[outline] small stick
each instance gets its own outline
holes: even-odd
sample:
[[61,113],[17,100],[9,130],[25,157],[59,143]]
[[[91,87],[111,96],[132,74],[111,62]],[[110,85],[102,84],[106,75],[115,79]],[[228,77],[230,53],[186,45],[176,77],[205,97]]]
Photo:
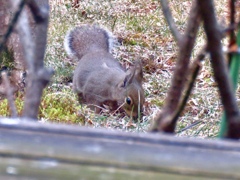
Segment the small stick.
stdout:
[[194,122],[188,126],[184,128],[183,128],[176,133],[181,133],[199,124],[203,123],[203,121],[199,120],[198,120]]

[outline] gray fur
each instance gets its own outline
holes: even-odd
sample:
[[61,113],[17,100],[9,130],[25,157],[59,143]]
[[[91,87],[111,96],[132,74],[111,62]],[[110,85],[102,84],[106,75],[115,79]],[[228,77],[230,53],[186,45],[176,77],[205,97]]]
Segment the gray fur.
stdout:
[[[74,72],[73,81],[73,89],[84,103],[96,105],[102,107],[104,104],[109,105],[110,109],[115,110],[122,105],[127,114],[135,118],[138,117],[138,106],[140,106],[141,111],[144,101],[144,94],[142,86],[142,67],[140,62],[136,63],[132,68],[127,71],[123,68],[117,60],[112,56],[111,51],[113,41],[112,34],[108,31],[97,26],[84,25],[75,28],[67,33],[64,43],[65,48],[68,54],[73,57],[74,55],[78,60],[78,64]],[[130,98],[131,103],[130,105],[125,102],[127,98]],[[96,112],[100,112],[100,108],[95,108]]]

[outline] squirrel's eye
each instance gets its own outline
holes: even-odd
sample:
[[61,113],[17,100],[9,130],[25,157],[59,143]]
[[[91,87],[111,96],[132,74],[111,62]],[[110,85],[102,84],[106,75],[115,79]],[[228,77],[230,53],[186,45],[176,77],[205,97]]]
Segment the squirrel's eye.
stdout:
[[127,97],[125,100],[125,101],[129,106],[132,102],[132,101],[130,97]]

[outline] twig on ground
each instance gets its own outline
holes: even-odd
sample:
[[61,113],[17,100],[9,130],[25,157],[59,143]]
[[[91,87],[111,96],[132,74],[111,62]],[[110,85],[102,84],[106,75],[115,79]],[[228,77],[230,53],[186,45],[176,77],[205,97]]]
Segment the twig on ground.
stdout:
[[184,128],[183,128],[176,133],[181,133],[199,124],[203,123],[203,121],[199,120],[198,120],[194,122],[188,126]]

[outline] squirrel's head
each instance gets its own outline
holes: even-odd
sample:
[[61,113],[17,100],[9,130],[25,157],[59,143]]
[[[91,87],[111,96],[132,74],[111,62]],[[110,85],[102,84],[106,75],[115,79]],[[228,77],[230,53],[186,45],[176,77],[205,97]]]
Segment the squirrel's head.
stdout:
[[133,119],[137,119],[141,114],[143,110],[143,105],[145,101],[144,91],[142,87],[143,74],[142,71],[142,66],[140,61],[137,61],[134,66],[127,71],[124,80],[119,84],[119,88],[121,88],[122,93],[124,97],[125,98],[120,100],[123,101],[123,105],[122,106],[128,116],[132,117]]

